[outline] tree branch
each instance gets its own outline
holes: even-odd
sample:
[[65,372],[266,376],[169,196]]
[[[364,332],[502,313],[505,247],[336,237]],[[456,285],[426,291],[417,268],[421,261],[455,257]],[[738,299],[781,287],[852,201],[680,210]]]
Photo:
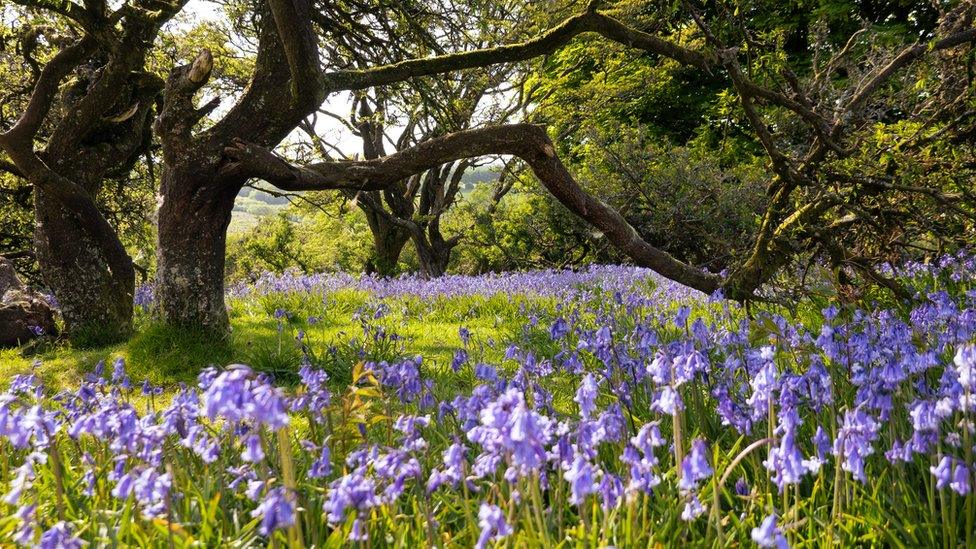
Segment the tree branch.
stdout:
[[323,89],[329,93],[347,90],[357,90],[399,82],[413,77],[424,76],[526,60],[551,53],[578,35],[589,32],[593,32],[625,45],[671,58],[681,63],[698,67],[707,70],[710,64],[708,57],[704,54],[628,27],[612,17],[593,11],[588,11],[569,18],[540,36],[524,42],[426,58],[405,60],[393,64],[361,70],[341,70],[323,74]]
[[502,154],[518,156],[527,163],[544,186],[568,209],[601,231],[614,246],[641,265],[652,269],[666,277],[709,294],[719,287],[720,277],[699,270],[646,243],[619,213],[582,190],[556,155],[554,146],[543,128],[528,124],[511,124],[457,132],[423,142],[415,146],[378,159],[354,162],[325,162],[302,167],[294,166],[266,149],[238,140],[223,152],[232,160],[225,167],[237,176],[261,178],[285,191],[340,189],[379,190],[417,173],[453,161],[485,155]]
[[[86,37],[58,52],[50,62],[45,65],[35,85],[27,106],[16,124],[8,131],[0,135],[0,145],[6,149],[13,147],[24,150],[33,150],[32,141],[48,113],[58,90],[60,82],[89,54],[94,50],[95,41]],[[11,154],[12,160],[16,163],[17,159]]]

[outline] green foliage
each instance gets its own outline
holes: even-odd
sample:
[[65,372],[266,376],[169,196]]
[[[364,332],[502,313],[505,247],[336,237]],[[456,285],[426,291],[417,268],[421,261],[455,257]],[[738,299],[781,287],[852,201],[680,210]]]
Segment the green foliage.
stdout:
[[365,221],[360,212],[348,209],[337,214],[322,210],[298,208],[293,206],[270,216],[263,217],[252,229],[244,233],[233,234],[228,238],[227,267],[228,278],[233,281],[267,272],[280,273],[292,268],[308,272],[335,271],[359,271],[364,266],[371,251],[371,243]]

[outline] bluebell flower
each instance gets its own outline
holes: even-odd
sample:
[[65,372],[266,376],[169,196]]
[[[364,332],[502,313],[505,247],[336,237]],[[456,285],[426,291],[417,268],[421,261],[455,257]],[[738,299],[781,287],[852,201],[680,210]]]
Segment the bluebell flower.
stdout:
[[945,488],[952,480],[952,459],[944,455],[936,466],[930,466],[930,471],[936,479],[936,486],[939,490]]
[[246,462],[255,463],[263,461],[265,457],[265,454],[262,447],[261,437],[257,434],[250,434],[244,438],[244,448],[241,454],[241,459]]
[[168,498],[172,485],[172,476],[168,473],[161,474],[155,469],[147,466],[132,480],[132,492],[143,514],[148,517],[159,518],[166,515]]
[[658,422],[652,422],[643,425],[636,435],[630,439],[630,443],[644,454],[645,459],[652,459],[654,454],[654,449],[665,445],[666,441],[661,435]]
[[767,548],[788,549],[789,545],[781,530],[777,526],[777,519],[774,513],[766,517],[758,527],[752,529],[751,536],[752,540],[761,547]]
[[269,490],[257,507],[251,513],[251,517],[260,517],[259,532],[265,536],[271,535],[275,530],[287,528],[295,524],[295,505],[292,497],[286,488],[280,487]]
[[124,357],[117,357],[113,364],[113,369],[111,377],[111,382],[123,389],[127,390],[131,388],[131,382],[129,378],[126,374]]
[[576,393],[574,400],[579,406],[580,410],[580,414],[583,418],[587,418],[596,410],[596,399],[598,395],[599,386],[596,380],[592,374],[588,373],[584,377]]
[[477,363],[474,370],[475,377],[487,382],[495,382],[499,379],[497,371],[494,366],[483,363]]
[[324,443],[321,448],[319,456],[311,465],[309,469],[308,476],[311,478],[325,478],[332,474],[332,470],[331,455],[329,447],[327,443]]
[[556,340],[560,340],[568,334],[569,330],[569,325],[565,319],[559,316],[553,323],[549,331],[551,339]]
[[487,545],[489,541],[501,539],[512,534],[513,530],[507,522],[503,511],[497,506],[485,503],[481,503],[479,508],[478,519],[478,523],[481,531],[478,539],[475,545],[475,549],[484,549]]
[[37,530],[36,503],[19,507],[14,516],[19,521],[19,525],[13,533],[13,538],[14,542],[20,545],[28,546],[33,544]]
[[752,408],[752,420],[757,421],[768,414],[768,404],[770,399],[774,398],[775,392],[779,387],[779,374],[774,362],[765,360],[762,366],[750,382],[753,392],[747,400],[747,404]]
[[708,454],[707,446],[704,440],[700,439],[696,439],[692,444],[690,451],[683,459],[681,465],[681,476],[678,485],[681,490],[691,490],[695,489],[700,481],[712,475],[713,471],[708,461]]
[[365,527],[363,519],[357,517],[353,522],[348,539],[350,541],[365,541],[369,539],[368,532]]
[[652,404],[653,408],[669,415],[673,416],[685,408],[679,393],[670,386],[664,386],[656,396]]
[[681,514],[681,519],[689,522],[694,520],[706,512],[706,508],[699,499],[697,495],[692,495],[690,499],[686,503]]
[[782,493],[787,485],[799,483],[804,475],[809,472],[814,473],[819,470],[820,462],[815,458],[806,461],[795,443],[795,433],[790,431],[780,438],[780,445],[771,447],[768,457],[764,462],[765,467],[774,473],[772,479]]
[[306,389],[292,400],[290,407],[292,411],[308,411],[316,420],[322,420],[331,402],[331,393],[327,385],[329,375],[323,370],[314,368],[309,364],[305,364],[298,370],[299,378]]
[[674,385],[679,386],[694,379],[696,375],[706,372],[708,368],[708,362],[704,355],[695,349],[691,349],[685,353],[677,356],[673,359],[674,379]]
[[963,461],[957,461],[953,470],[952,478],[949,487],[954,491],[961,496],[965,496],[969,494],[971,490],[970,479],[972,475],[969,469]]
[[976,391],[976,345],[970,344],[960,346],[957,350],[953,360],[955,366],[959,384],[964,388],[972,391]]
[[15,469],[15,477],[9,482],[8,491],[3,497],[3,501],[9,505],[17,505],[23,493],[32,487],[35,476],[34,464],[37,459],[44,459],[41,453],[36,459],[29,455],[24,463]]
[[816,451],[817,458],[822,461],[825,459],[831,448],[831,442],[830,438],[822,427],[818,425],[815,433],[812,438],[812,442]]
[[39,549],[81,549],[85,544],[74,536],[74,529],[66,522],[62,521],[55,524],[43,533],[40,540]]
[[595,480],[595,475],[594,468],[584,456],[578,453],[564,473],[564,477],[570,485],[570,495],[569,502],[575,505],[580,505],[584,503],[586,497],[596,491],[597,487]]
[[679,328],[685,328],[687,324],[691,311],[690,307],[684,306],[680,306],[675,314],[674,321],[674,325]]
[[212,419],[222,417],[233,423],[248,421],[269,426],[273,431],[288,425],[287,403],[279,389],[272,387],[264,380],[255,376],[251,369],[242,365],[233,365],[213,378],[212,382],[206,385],[202,398],[205,414]]
[[374,480],[365,476],[362,470],[357,469],[339,478],[331,483],[323,508],[327,516],[328,521],[333,525],[343,521],[345,513],[350,508],[359,511],[365,511],[380,504],[381,500],[376,494],[376,484]]
[[599,484],[599,490],[601,508],[607,513],[616,508],[621,502],[625,491],[622,480],[615,474],[609,472],[605,472],[602,477]]
[[409,451],[421,451],[427,447],[427,442],[422,437],[421,428],[427,427],[430,423],[430,415],[418,416],[405,414],[398,417],[394,423],[394,429],[404,434],[400,447]]
[[453,372],[458,372],[463,364],[465,364],[468,360],[468,354],[466,350],[462,349],[455,350],[455,352],[450,366]]
[[874,453],[873,442],[877,439],[878,423],[868,414],[860,409],[845,412],[842,426],[834,443],[833,454],[840,459],[843,470],[850,472],[854,478],[862,482],[866,482],[864,467],[866,457]]

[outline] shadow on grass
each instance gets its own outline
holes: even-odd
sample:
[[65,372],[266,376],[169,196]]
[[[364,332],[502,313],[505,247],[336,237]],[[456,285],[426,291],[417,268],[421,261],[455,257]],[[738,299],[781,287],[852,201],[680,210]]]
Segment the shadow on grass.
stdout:
[[210,365],[225,365],[231,362],[234,353],[228,336],[224,334],[176,327],[158,323],[151,323],[140,330],[128,343],[128,356],[127,369],[130,377],[134,380],[149,379],[151,383],[166,386],[182,382],[193,383],[200,370]]

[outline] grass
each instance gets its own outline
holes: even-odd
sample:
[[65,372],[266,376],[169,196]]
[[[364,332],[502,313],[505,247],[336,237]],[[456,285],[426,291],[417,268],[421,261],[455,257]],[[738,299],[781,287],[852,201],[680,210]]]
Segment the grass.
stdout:
[[[492,342],[494,346],[481,345],[482,358],[497,360],[504,352],[503,344],[516,338],[529,318],[522,310],[551,310],[555,303],[550,299],[522,297],[514,305],[508,296],[443,298],[429,304],[412,297],[388,298],[377,302],[361,291],[344,290],[330,294],[290,292],[229,300],[231,328],[229,338],[158,324],[145,314],[137,314],[135,335],[127,342],[96,348],[74,348],[68,342],[49,343],[28,355],[21,349],[0,349],[0,380],[33,371],[51,389],[72,388],[101,361],[108,363],[122,357],[134,382],[149,381],[170,391],[182,383],[192,383],[201,369],[207,366],[243,363],[273,374],[287,382],[300,366],[301,354],[294,342],[299,329],[314,339],[317,346],[339,347],[363,335],[361,323],[355,318],[357,311],[374,315],[377,304],[384,307],[383,325],[404,338],[402,351],[405,355],[423,355],[426,373],[437,378],[446,377],[454,352],[460,345],[459,328],[467,327],[480,342]],[[288,311],[288,316],[280,321],[275,316],[275,310]]]

